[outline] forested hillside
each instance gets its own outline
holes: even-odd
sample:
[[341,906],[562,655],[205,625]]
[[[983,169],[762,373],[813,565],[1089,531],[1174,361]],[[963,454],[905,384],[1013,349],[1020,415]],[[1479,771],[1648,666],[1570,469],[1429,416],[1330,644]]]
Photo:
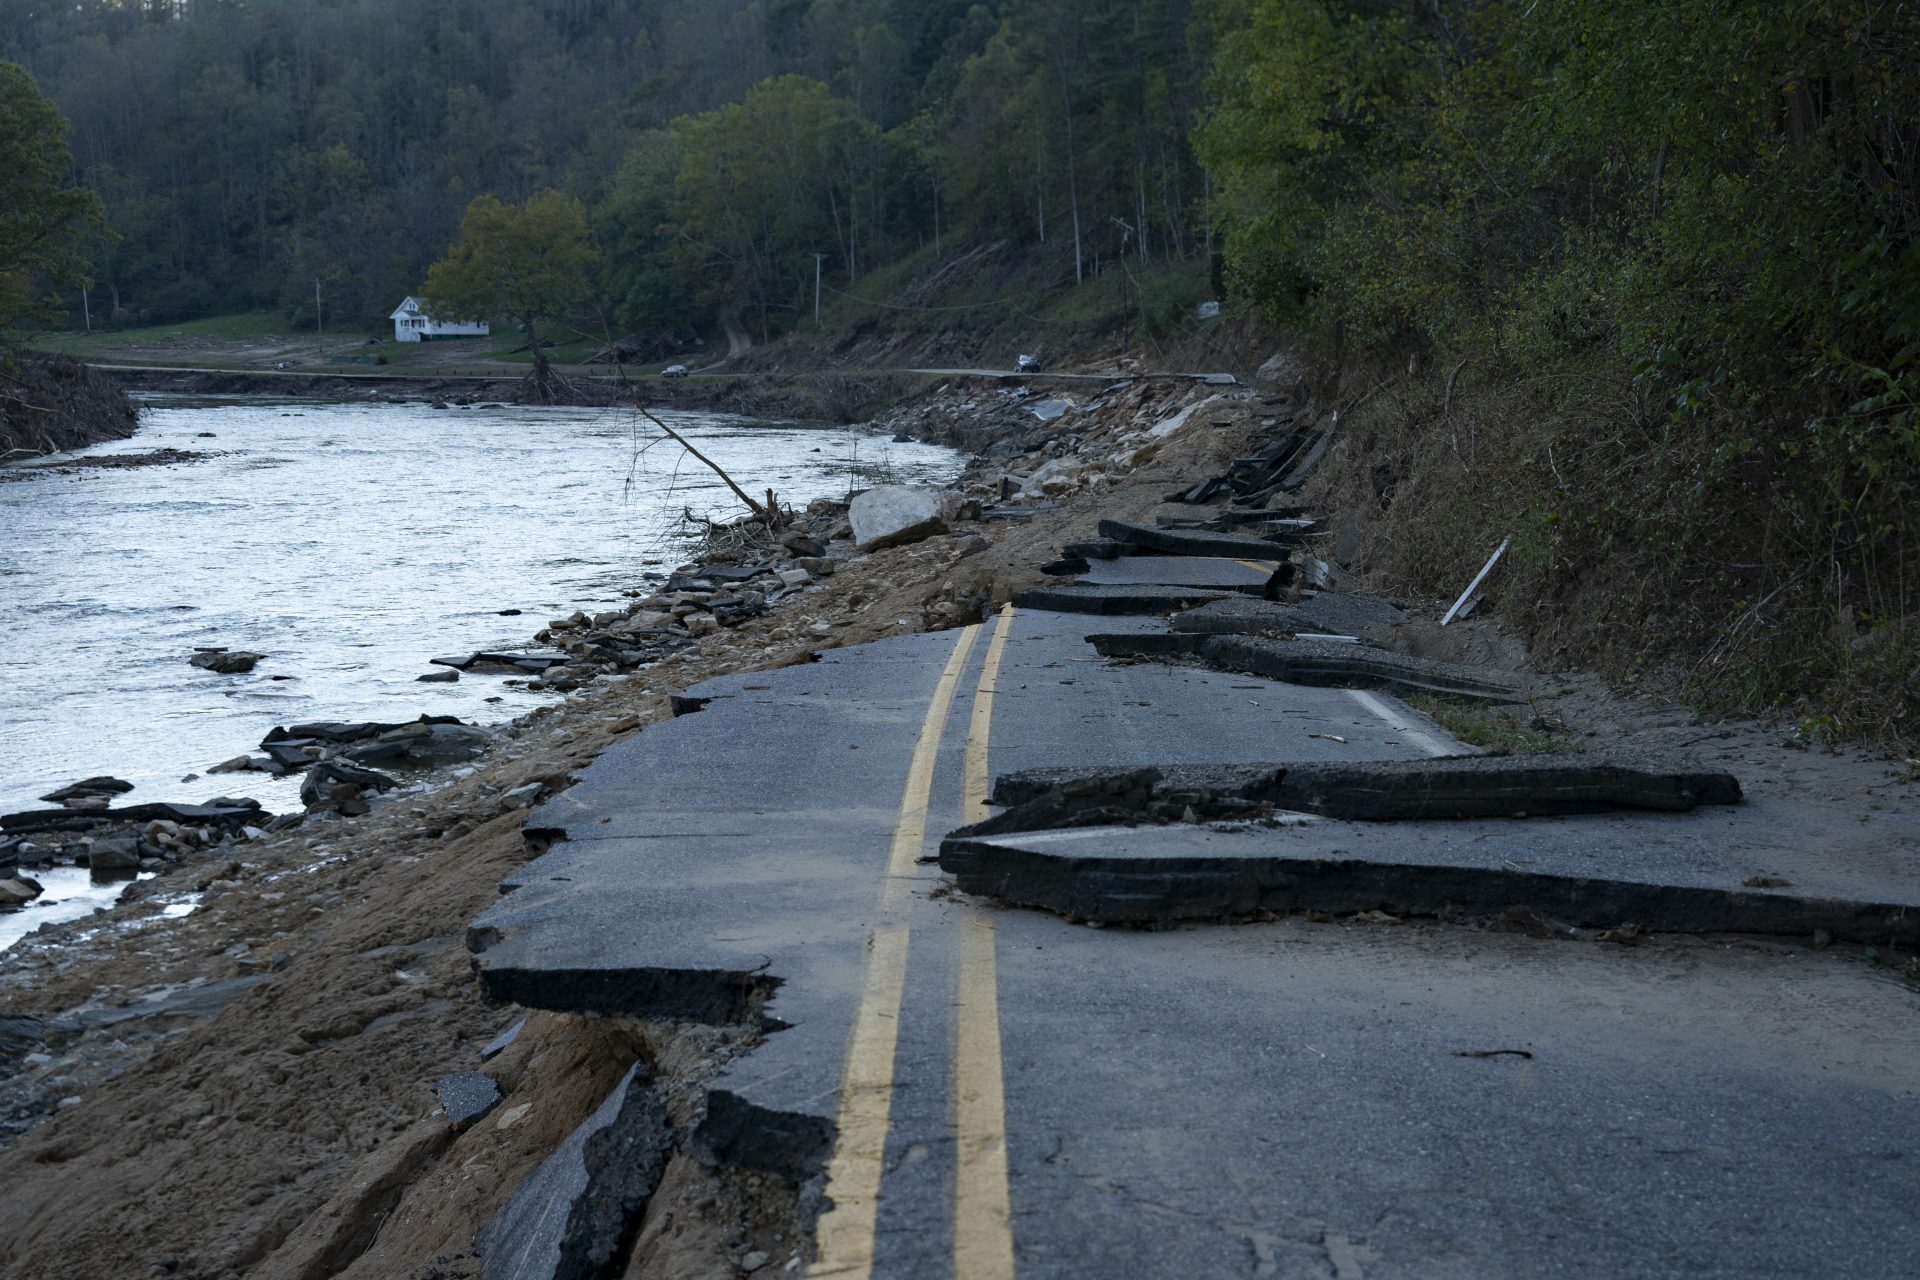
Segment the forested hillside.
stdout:
[[419,286],[477,195],[516,201],[553,186],[588,203],[608,252],[605,298],[619,324],[671,325],[737,307],[770,329],[810,309],[817,253],[838,285],[923,244],[1002,235],[1057,250],[1061,280],[1078,280],[1128,250],[1150,259],[1202,248],[1203,180],[1187,141],[1203,78],[1189,43],[1190,0],[1087,4],[1056,0],[714,0],[693,6],[646,0],[173,0],[154,2],[0,0],[0,58],[24,64],[70,119],[79,180],[102,195],[116,239],[96,245],[94,277],[128,318],[163,321],[272,305],[309,322],[316,277],[340,318],[371,323]]
[[1805,699],[1842,726],[1885,730],[1919,709],[1920,285],[1920,12],[1891,0],[1558,0],[712,0],[696,5],[624,0],[0,0],[0,59],[23,64],[71,121],[75,179],[100,195],[109,231],[82,247],[118,322],[173,320],[267,306],[310,324],[315,279],[339,319],[370,325],[423,282],[477,196],[517,203],[551,187],[586,210],[598,272],[585,317],[621,330],[706,330],[735,315],[766,339],[811,322],[816,288],[910,299],[921,324],[948,304],[986,245],[1021,271],[987,301],[1017,319],[1033,295],[1121,279],[1143,319],[1216,294],[1291,335],[1325,408],[1344,411],[1346,507],[1372,521],[1369,563],[1408,584],[1438,589],[1478,563],[1492,528],[1512,532],[1508,609],[1576,657],[1633,667],[1642,655],[1688,654],[1689,677],[1735,707]]

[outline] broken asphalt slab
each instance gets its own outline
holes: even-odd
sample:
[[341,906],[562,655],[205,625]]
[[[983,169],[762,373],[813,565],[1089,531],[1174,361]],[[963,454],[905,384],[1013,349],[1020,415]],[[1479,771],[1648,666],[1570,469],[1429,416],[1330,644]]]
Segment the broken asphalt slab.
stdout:
[[1297,545],[1300,536],[1290,529],[1275,532],[1276,540],[1196,529],[1153,528],[1104,518],[1096,525],[1099,537],[1138,548],[1144,552],[1158,555],[1276,560],[1285,558],[1291,545]]
[[1407,621],[1405,611],[1387,601],[1341,592],[1320,592],[1289,603],[1241,597],[1217,601],[1175,616],[1170,624],[1171,631],[1196,634],[1289,635],[1309,633],[1359,636],[1370,627]]
[[1105,616],[1164,615],[1231,598],[1232,592],[1208,587],[1161,585],[1109,585],[1071,583],[1040,585],[1015,594],[1013,601],[1018,608]]
[[1528,700],[1524,685],[1504,681],[1491,671],[1382,651],[1368,646],[1324,640],[1177,632],[1153,634],[1097,634],[1087,637],[1098,653],[1109,658],[1188,658],[1222,671],[1241,672],[1298,685],[1374,689],[1476,702],[1519,703]]
[[1265,565],[1232,558],[1140,555],[1110,559],[1094,559],[1085,563],[1083,583],[1094,585],[1163,585],[1211,588],[1259,597],[1290,582],[1294,570],[1290,562]]
[[1744,888],[1761,869],[1792,866],[1777,850],[1726,844],[1719,826],[1696,815],[1653,824],[1604,815],[1501,824],[1339,822],[1299,816],[1276,825],[1107,827],[952,838],[943,845],[940,865],[968,892],[1101,923],[1153,923],[1299,911],[1480,916],[1528,909],[1572,926],[1609,927],[1631,923],[1653,931],[1812,935],[1819,929],[1841,939],[1910,945],[1920,940],[1920,895],[1905,877],[1868,876],[1853,868],[1796,869],[1792,890]]
[[585,1280],[606,1275],[625,1250],[664,1169],[673,1141],[664,1101],[641,1066],[634,1065],[599,1106],[528,1178],[475,1239],[482,1261],[480,1280]]
[[1200,819],[1246,817],[1254,806],[1356,821],[1385,821],[1567,815],[1627,809],[1685,813],[1701,805],[1734,805],[1742,799],[1738,780],[1723,772],[1677,767],[1663,769],[1597,759],[1570,760],[1562,756],[1465,755],[1411,760],[1172,766],[1131,768],[1039,768],[999,777],[991,798],[1007,810],[955,835],[1026,831],[1088,824],[1074,819],[1080,811],[1133,812],[1142,820],[1176,820],[1189,810]]

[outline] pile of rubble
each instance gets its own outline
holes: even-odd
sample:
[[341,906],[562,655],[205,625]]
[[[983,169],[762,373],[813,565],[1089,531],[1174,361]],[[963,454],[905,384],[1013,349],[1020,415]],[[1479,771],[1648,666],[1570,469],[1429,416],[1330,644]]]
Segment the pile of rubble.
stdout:
[[109,799],[133,788],[119,779],[93,778],[41,798],[60,807],[0,816],[0,908],[16,908],[36,900],[44,886],[26,872],[64,866],[87,868],[95,880],[126,880],[234,843],[261,835],[271,817],[255,799],[220,797],[201,805],[154,803],[112,808]]
[[[622,608],[589,614],[582,610],[551,621],[532,638],[546,650],[460,654],[431,660],[452,672],[494,672],[525,680],[527,689],[573,692],[597,677],[627,674],[674,656],[696,654],[703,639],[769,614],[819,587],[853,556],[934,536],[981,515],[981,503],[956,492],[918,486],[884,485],[860,492],[850,503],[819,499],[772,531],[759,519],[710,527],[701,559],[678,566],[651,590],[628,592],[633,598]],[[776,645],[796,638],[800,625],[770,627],[765,640]],[[832,627],[816,619],[806,629],[823,634]]]
[[[1253,420],[1272,444],[1232,472],[1231,490],[1244,506],[1264,503],[1311,469],[1318,435],[1301,426],[1294,394],[1269,387],[1243,388],[1225,374],[1209,378],[1123,378],[1082,391],[1037,390],[1028,385],[984,388],[964,383],[946,385],[877,424],[903,438],[928,439],[972,451],[980,457],[970,472],[969,490],[999,502],[1032,502],[1103,490],[1154,459],[1172,435],[1197,426],[1229,426],[1244,419],[1247,404],[1255,404]],[[1229,481],[1209,481],[1207,497],[1226,490]]]

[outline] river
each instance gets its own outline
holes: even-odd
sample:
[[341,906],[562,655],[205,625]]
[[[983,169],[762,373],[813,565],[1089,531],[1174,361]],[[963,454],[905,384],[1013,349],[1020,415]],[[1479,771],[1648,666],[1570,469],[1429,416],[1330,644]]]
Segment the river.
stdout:
[[[479,675],[451,685],[417,683],[434,655],[491,647],[525,647],[548,617],[612,607],[687,557],[681,510],[726,517],[741,510],[720,480],[631,411],[155,398],[146,408],[138,436],[87,453],[138,453],[169,447],[209,454],[183,465],[74,471],[0,483],[0,813],[41,806],[36,797],[87,775],[110,774],[136,784],[123,803],[251,794],[273,809],[297,808],[296,783],[252,774],[206,775],[207,767],[252,749],[272,726],[313,719],[405,720],[427,712],[483,722],[506,720],[549,698]],[[753,493],[771,487],[791,505],[883,480],[940,483],[958,473],[961,457],[950,450],[855,430],[758,421],[709,412],[662,415]],[[217,645],[267,654],[250,675],[220,676],[187,665],[195,647]]]

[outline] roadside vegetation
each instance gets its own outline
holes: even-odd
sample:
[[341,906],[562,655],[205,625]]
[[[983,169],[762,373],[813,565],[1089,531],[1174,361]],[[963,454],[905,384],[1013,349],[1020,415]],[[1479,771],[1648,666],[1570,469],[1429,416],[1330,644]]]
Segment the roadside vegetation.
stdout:
[[1347,465],[1328,469],[1331,493],[1348,512],[1372,514],[1372,567],[1411,587],[1456,592],[1503,536],[1513,536],[1499,605],[1551,658],[1596,663],[1736,713],[1792,706],[1815,732],[1911,738],[1920,705],[1920,271],[1920,17],[1909,6],[1796,0],[1760,8],[1648,0],[1627,3],[1351,5],[1255,0],[1220,10],[1212,105],[1196,141],[1219,185],[1232,275],[1277,321],[1301,333],[1341,416]]
[[[1907,739],[1919,710],[1920,262],[1920,14],[1890,0],[1793,0],[1759,8],[1663,0],[982,0],[724,0],[689,11],[652,0],[533,0],[511,5],[80,0],[63,6],[0,0],[0,59],[23,65],[73,123],[67,202],[98,193],[105,222],[81,216],[68,246],[85,263],[96,324],[119,328],[267,313],[292,334],[313,332],[317,281],[329,332],[379,333],[392,306],[470,252],[473,216],[544,210],[574,278],[532,303],[441,273],[443,300],[496,313],[495,358],[564,364],[617,337],[643,366],[757,344],[729,369],[991,362],[1037,347],[1045,357],[1194,358],[1284,344],[1322,412],[1341,414],[1323,493],[1360,531],[1360,567],[1403,589],[1451,595],[1504,536],[1513,546],[1493,584],[1499,617],[1524,631],[1543,660],[1587,663],[1728,712],[1791,709],[1813,734]],[[56,307],[78,329],[82,282],[69,270]],[[513,354],[530,329],[564,344]]]
[[1497,754],[1575,754],[1585,749],[1580,741],[1525,709],[1517,710],[1468,706],[1455,701],[1415,694],[1405,699],[1409,704],[1428,716],[1459,741]]

